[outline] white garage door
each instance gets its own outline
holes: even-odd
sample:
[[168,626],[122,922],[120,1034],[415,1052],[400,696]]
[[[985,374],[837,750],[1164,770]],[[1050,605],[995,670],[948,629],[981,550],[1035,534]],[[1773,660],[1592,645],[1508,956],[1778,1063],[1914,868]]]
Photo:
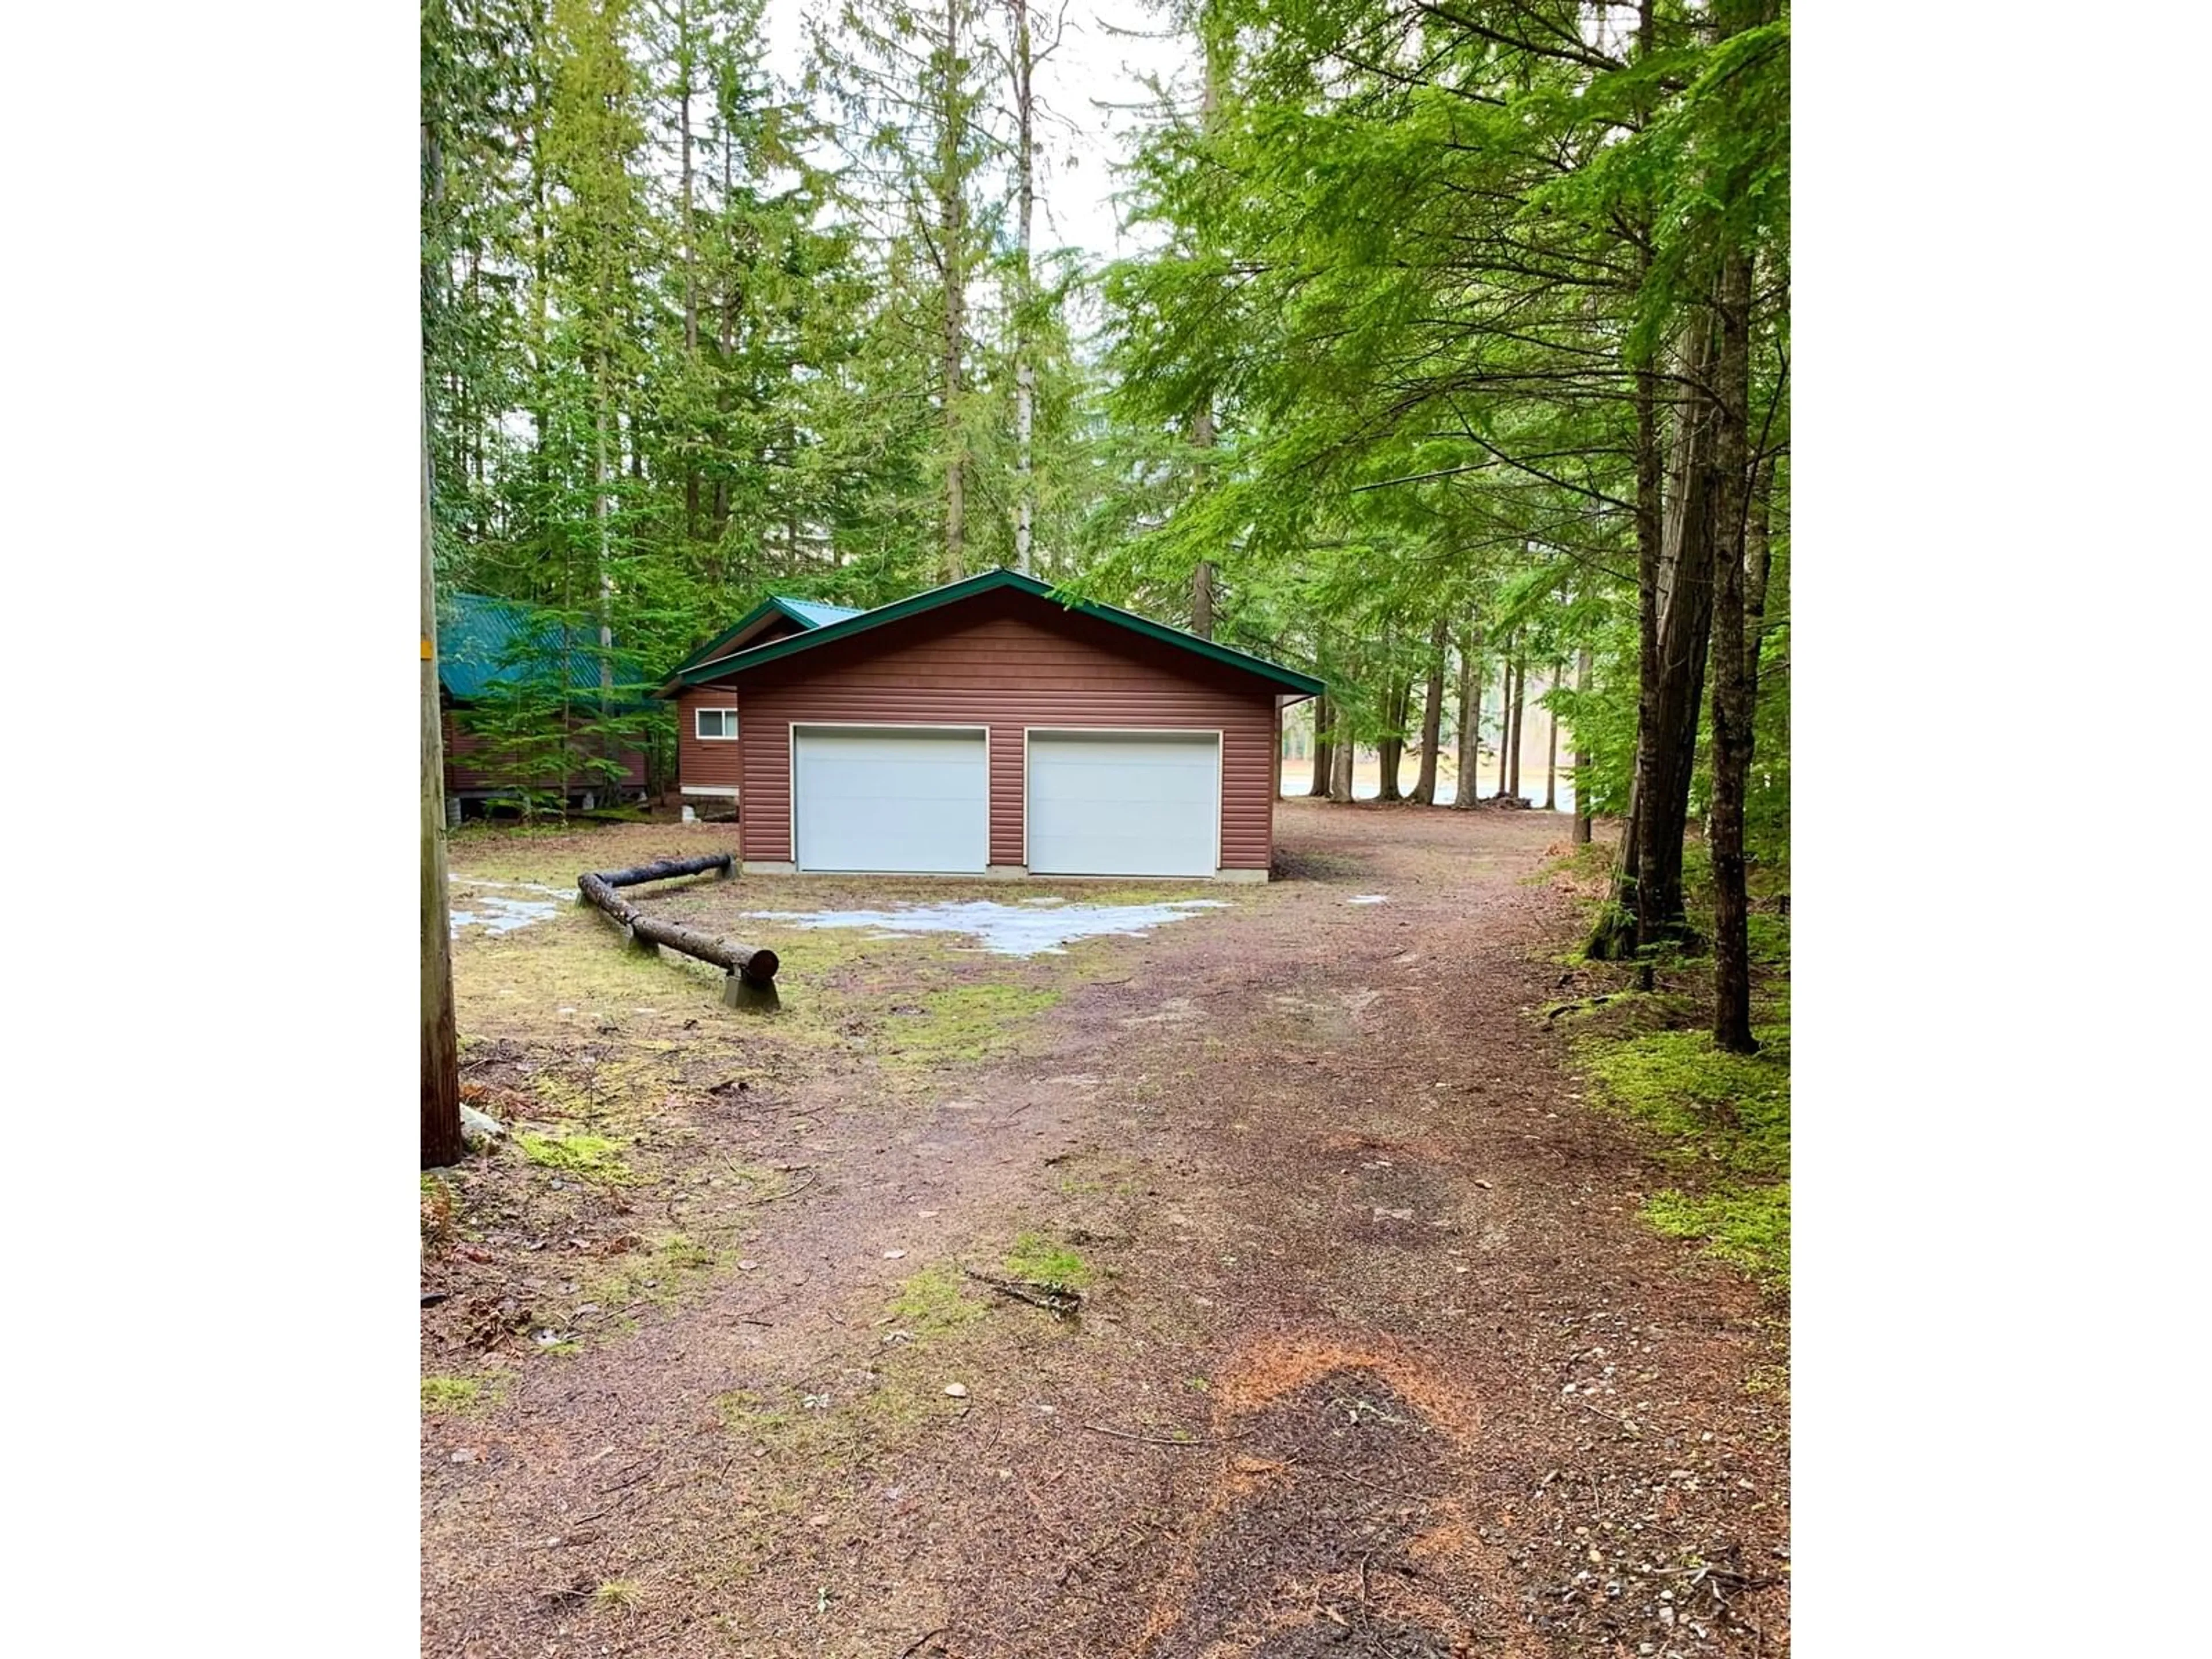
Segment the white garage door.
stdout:
[[799,867],[810,871],[981,872],[988,864],[988,747],[983,732],[799,727],[794,733],[795,853]]
[[1217,871],[1221,751],[1218,735],[1030,733],[1028,757],[1028,866],[1033,872],[1054,874],[1212,876]]

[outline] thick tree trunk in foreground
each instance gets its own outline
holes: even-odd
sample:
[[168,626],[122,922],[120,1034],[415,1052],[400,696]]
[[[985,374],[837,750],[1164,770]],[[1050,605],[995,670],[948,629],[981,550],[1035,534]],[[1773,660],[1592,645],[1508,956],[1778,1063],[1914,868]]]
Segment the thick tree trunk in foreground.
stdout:
[[[1647,592],[1649,642],[1639,690],[1638,741],[1629,811],[1609,902],[1590,941],[1589,954],[1599,958],[1626,958],[1687,933],[1681,890],[1682,849],[1713,604],[1707,458],[1713,439],[1709,377],[1713,362],[1711,319],[1702,316],[1688,330],[1680,354],[1683,386],[1666,481],[1667,500]],[[1639,508],[1645,480],[1639,476]]]
[[1749,254],[1730,256],[1723,265],[1717,307],[1721,339],[1717,374],[1715,435],[1711,468],[1716,590],[1712,625],[1713,798],[1709,831],[1715,889],[1715,1043],[1723,1050],[1746,1054],[1757,1048],[1751,1030],[1744,816],[1753,747],[1751,678],[1747,668],[1745,526],[1748,449],[1749,351],[1753,271]]
[[[1575,797],[1575,820],[1572,835],[1572,844],[1587,845],[1592,839],[1592,814],[1588,781],[1592,760],[1579,728],[1576,734],[1576,749],[1572,762]],[[1588,694],[1592,658],[1586,646],[1577,652],[1576,688],[1577,694]]]
[[445,1167],[459,1162],[464,1153],[459,1113],[457,1034],[450,961],[450,923],[445,844],[444,775],[436,634],[427,399],[422,411],[420,593],[421,640],[420,839],[421,887],[422,1167]]
[[1421,733],[1421,759],[1413,799],[1423,805],[1433,805],[1437,778],[1446,654],[1449,635],[1448,622],[1439,617],[1432,629]]
[[1313,701],[1313,727],[1312,778],[1307,794],[1310,797],[1326,797],[1329,793],[1333,757],[1332,727],[1334,712],[1327,694],[1323,692]]
[[1353,799],[1354,767],[1356,757],[1356,746],[1347,720],[1340,711],[1337,719],[1331,765],[1329,799],[1337,803],[1350,803]]

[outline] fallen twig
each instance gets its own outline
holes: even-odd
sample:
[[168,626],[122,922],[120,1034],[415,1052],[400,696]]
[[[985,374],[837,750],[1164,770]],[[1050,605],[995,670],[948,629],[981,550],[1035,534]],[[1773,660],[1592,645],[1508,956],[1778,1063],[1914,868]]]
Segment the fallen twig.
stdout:
[[1169,1437],[1154,1436],[1083,1421],[1079,1426],[1089,1431],[1113,1437],[1186,1449],[1224,1445],[1249,1437],[1246,1433],[1218,1437],[1179,1439]]
[[1018,1281],[1004,1279],[963,1267],[963,1275],[1012,1297],[1043,1309],[1062,1317],[1072,1317],[1079,1310],[1082,1300],[1079,1292],[1059,1286],[1032,1281]]
[[903,1650],[898,1659],[909,1659],[926,1644],[945,1633],[948,1626],[939,1626],[926,1632]]

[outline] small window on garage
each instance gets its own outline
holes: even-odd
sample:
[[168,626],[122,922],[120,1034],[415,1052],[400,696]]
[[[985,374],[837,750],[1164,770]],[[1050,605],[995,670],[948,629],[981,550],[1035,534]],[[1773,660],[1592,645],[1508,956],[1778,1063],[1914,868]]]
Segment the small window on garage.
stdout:
[[695,711],[695,735],[702,740],[735,739],[738,735],[738,711],[733,708],[699,708]]

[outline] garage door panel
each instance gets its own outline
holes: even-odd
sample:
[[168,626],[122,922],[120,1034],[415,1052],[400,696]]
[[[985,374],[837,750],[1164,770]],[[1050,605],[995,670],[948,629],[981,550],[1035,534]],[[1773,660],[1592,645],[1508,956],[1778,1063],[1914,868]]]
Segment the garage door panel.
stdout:
[[988,863],[987,743],[981,733],[808,731],[796,732],[796,860],[801,870],[980,873]]
[[1031,733],[1029,754],[1029,866],[1038,873],[1062,874],[1211,876],[1217,867],[1219,743],[1214,736],[1093,737]]

